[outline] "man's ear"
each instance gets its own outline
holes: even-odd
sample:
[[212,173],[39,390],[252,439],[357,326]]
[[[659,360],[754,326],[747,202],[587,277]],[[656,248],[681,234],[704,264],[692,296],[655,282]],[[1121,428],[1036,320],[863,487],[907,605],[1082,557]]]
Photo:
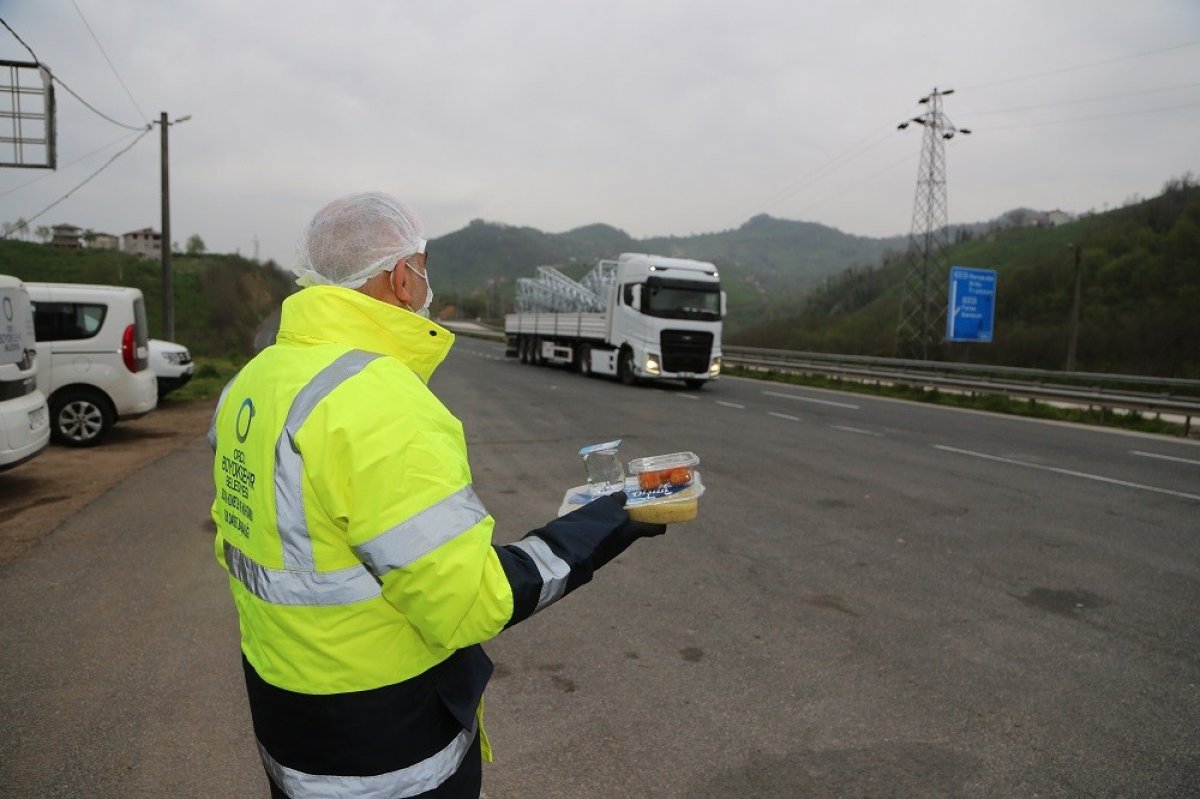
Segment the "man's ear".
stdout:
[[[396,306],[402,306],[401,302],[392,288],[392,274],[388,272],[381,272],[371,278],[358,290],[374,299]],[[411,303],[411,295],[406,302]]]
[[414,298],[411,291],[411,281],[409,272],[404,266],[404,262],[400,261],[388,275],[391,287],[395,297],[402,305],[411,309]]

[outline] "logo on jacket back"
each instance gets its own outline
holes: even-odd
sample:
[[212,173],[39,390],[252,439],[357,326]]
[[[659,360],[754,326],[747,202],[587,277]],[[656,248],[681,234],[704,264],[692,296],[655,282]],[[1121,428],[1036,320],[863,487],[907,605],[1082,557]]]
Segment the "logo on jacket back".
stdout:
[[251,423],[255,414],[254,404],[250,398],[246,398],[239,409],[235,422],[235,433],[239,443],[245,443],[249,432]]

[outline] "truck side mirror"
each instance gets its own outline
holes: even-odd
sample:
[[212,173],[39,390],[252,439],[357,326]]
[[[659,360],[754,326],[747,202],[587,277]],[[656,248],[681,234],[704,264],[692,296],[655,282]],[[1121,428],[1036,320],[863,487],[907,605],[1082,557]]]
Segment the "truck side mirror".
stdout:
[[641,293],[642,287],[640,284],[635,284],[630,286],[631,300],[631,307],[640,311],[642,308],[642,297]]
[[727,315],[727,295],[725,291],[720,291],[720,317],[723,318]]

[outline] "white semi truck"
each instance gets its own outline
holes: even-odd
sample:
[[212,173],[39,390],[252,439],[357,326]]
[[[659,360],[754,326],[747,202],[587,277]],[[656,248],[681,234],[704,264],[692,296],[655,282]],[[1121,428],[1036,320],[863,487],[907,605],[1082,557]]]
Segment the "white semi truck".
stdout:
[[519,358],[524,363],[569,365],[584,374],[614,375],[629,385],[642,380],[681,380],[695,390],[721,374],[721,327],[727,300],[720,287],[718,271],[712,263],[628,252],[615,260],[602,260],[579,282],[550,266],[538,267],[538,277],[517,280],[516,312],[505,317],[507,356]]

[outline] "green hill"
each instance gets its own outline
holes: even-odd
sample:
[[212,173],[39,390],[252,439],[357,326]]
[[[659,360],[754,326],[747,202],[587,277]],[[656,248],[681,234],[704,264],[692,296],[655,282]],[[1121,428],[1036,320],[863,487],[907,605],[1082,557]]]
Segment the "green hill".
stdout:
[[723,272],[723,286],[730,297],[730,329],[736,329],[798,309],[800,293],[818,284],[822,278],[851,266],[877,263],[885,252],[903,245],[900,238],[880,239],[852,236],[822,225],[776,219],[761,214],[734,230],[690,236],[636,239],[609,225],[596,224],[559,234],[475,220],[466,227],[430,243],[431,260],[437,262],[439,302],[458,305],[463,315],[496,314],[502,304],[511,309],[516,278],[533,276],[538,265],[554,265],[579,278],[599,260],[627,252],[641,252],[711,261]]
[[[1080,245],[1082,258],[1082,293],[1076,369],[1090,371],[1200,378],[1200,186],[1189,177],[1169,182],[1159,197],[1054,228],[1002,229],[960,242],[951,248],[950,264],[998,270],[995,333],[992,344],[953,345],[945,354],[947,359],[1051,369],[1063,369],[1067,349],[1074,274],[1074,255],[1068,244]],[[881,267],[847,270],[829,278],[807,297],[800,313],[732,335],[731,344],[884,356],[895,355],[900,287],[905,267],[903,257],[891,257]]]
[[[189,348],[195,356],[252,356],[255,331],[261,322],[277,310],[283,298],[293,290],[292,280],[271,263],[260,265],[235,255],[175,256],[172,273],[176,340]],[[0,272],[28,281],[109,284],[139,288],[144,294],[151,337],[162,337],[161,265],[156,261],[141,259],[120,252],[99,250],[62,250],[39,244],[0,240]]]

